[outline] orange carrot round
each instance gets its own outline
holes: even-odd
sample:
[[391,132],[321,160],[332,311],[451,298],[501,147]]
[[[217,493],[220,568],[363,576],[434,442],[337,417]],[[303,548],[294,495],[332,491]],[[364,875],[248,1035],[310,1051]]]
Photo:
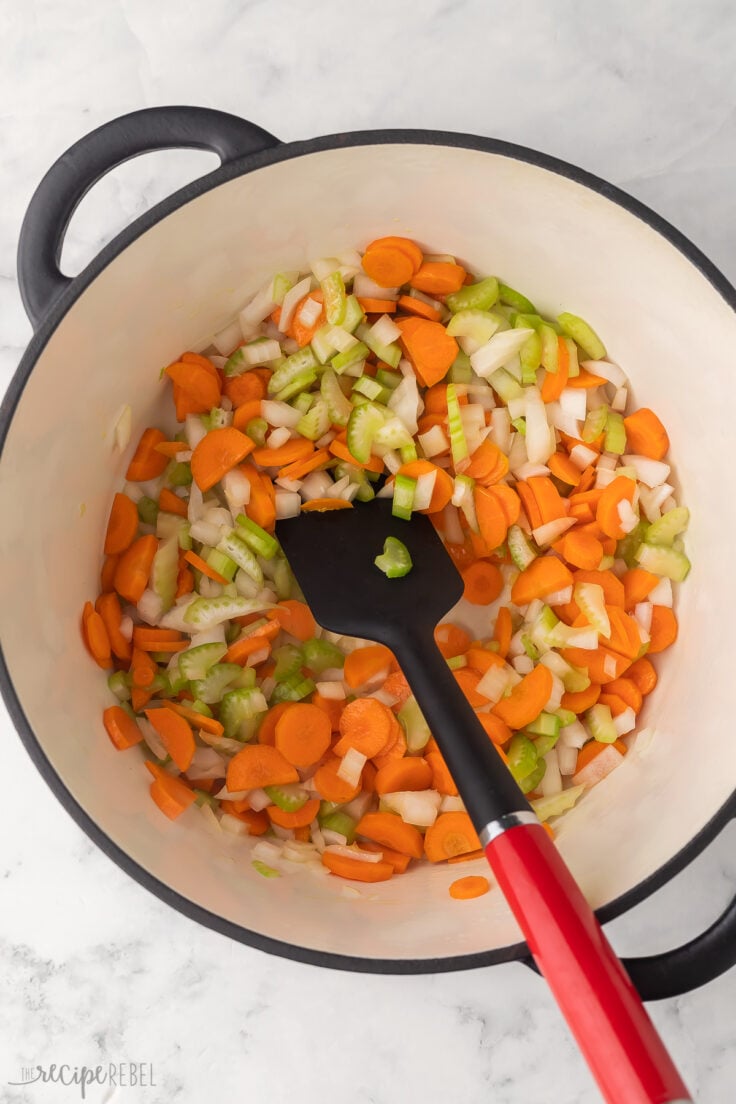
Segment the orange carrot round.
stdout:
[[279,719],[288,711],[294,707],[296,703],[292,702],[282,702],[274,705],[263,716],[258,729],[257,737],[260,744],[275,746],[275,735],[276,725]]
[[464,474],[474,479],[484,485],[490,485],[496,483],[501,479],[505,477],[509,470],[507,457],[493,442],[486,438],[472,454],[469,465]]
[[[238,376],[225,378],[223,392],[231,401],[236,411],[233,420],[233,425],[238,429],[244,429],[244,425],[239,424],[237,411],[252,402],[259,403],[266,395],[268,386],[258,370],[248,370]],[[248,418],[260,416],[260,404],[258,410]]]
[[185,392],[191,403],[199,407],[202,414],[219,405],[221,394],[219,380],[216,374],[214,376],[203,367],[201,363],[193,363],[181,361],[170,365],[165,369],[165,373],[181,390]]
[[468,876],[458,879],[452,882],[449,888],[449,893],[452,898],[459,900],[465,900],[479,897],[490,891],[490,882],[485,876]]
[[427,751],[425,756],[432,772],[432,788],[436,790],[441,794],[451,796],[458,796],[458,790],[450,771],[441,753],[438,749]]
[[224,731],[224,727],[217,719],[201,714],[190,708],[182,702],[176,702],[169,699],[164,699],[162,705],[187,720],[192,726],[217,736],[223,735]]
[[582,691],[574,692],[565,692],[562,697],[561,702],[562,708],[580,714],[586,711],[598,702],[601,691],[601,686],[592,681],[588,688]]
[[117,492],[114,496],[106,533],[104,545],[104,551],[106,555],[114,555],[124,552],[134,540],[137,532],[139,519],[136,505],[127,495]]
[[512,732],[508,725],[500,718],[492,713],[477,713],[477,718],[495,745],[501,746],[507,743],[512,737]]
[[355,649],[346,656],[343,672],[344,678],[351,688],[357,688],[374,678],[384,669],[390,669],[394,661],[392,652],[383,644],[374,644]]
[[625,572],[621,580],[624,588],[625,602],[625,608],[627,612],[632,611],[637,604],[645,601],[650,592],[659,584],[659,577],[639,567],[635,567]]
[[156,428],[148,428],[143,433],[126,472],[126,479],[131,482],[145,481],[156,478],[162,474],[168,463],[168,459],[156,450],[156,445],[167,440],[166,435],[160,430]]
[[553,683],[551,672],[543,664],[539,664],[513,688],[509,697],[501,699],[493,708],[493,713],[507,724],[512,729],[518,730],[531,723],[543,710],[552,693]]
[[574,487],[578,484],[580,478],[581,472],[570,460],[566,453],[559,451],[556,452],[548,459],[547,464],[554,476],[562,482]]
[[426,294],[433,296],[447,295],[458,291],[463,285],[466,275],[466,270],[459,265],[451,262],[424,262],[414,275],[410,281],[412,287]]
[[668,451],[670,442],[666,430],[657,415],[649,408],[641,408],[624,419],[624,426],[626,431],[627,451],[661,461]]
[[229,426],[211,430],[197,445],[192,453],[191,468],[193,477],[198,487],[204,492],[216,485],[222,477],[239,464],[254,448],[254,443],[249,437],[233,427]]
[[496,641],[499,645],[497,654],[502,658],[505,659],[509,649],[513,630],[512,619],[508,607],[502,606],[498,612],[492,640]]
[[296,829],[310,825],[317,815],[320,805],[318,798],[308,800],[302,808],[294,812],[287,812],[274,805],[268,806],[265,811],[272,823],[286,829]]
[[293,708],[283,713],[276,723],[275,730],[275,746],[289,763],[296,767],[303,768],[310,767],[322,757],[330,746],[331,738],[331,727],[329,719],[324,712],[314,705],[304,702],[294,703]]
[[603,553],[603,548],[601,542],[591,534],[573,530],[564,535],[562,542],[562,554],[565,560],[572,566],[588,570],[595,570],[600,563]]
[[378,794],[383,794],[404,791],[419,791],[430,788],[432,783],[432,771],[431,767],[424,758],[412,756],[393,761],[378,770],[375,780],[375,789]]
[[474,498],[477,520],[481,535],[491,549],[497,548],[505,541],[509,526],[503,501],[495,492],[496,488],[491,488],[476,484],[474,491]]
[[512,602],[518,606],[528,605],[532,600],[545,598],[549,594],[565,589],[573,584],[573,575],[560,560],[553,556],[537,557],[517,578],[512,586],[511,595]]
[[454,487],[453,481],[448,473],[428,460],[420,459],[402,465],[398,473],[414,479],[426,474],[437,473],[429,505],[426,509],[418,512],[429,514],[435,513],[444,509],[451,500]]
[[648,695],[655,687],[658,680],[656,670],[650,660],[645,657],[641,657],[632,664],[626,673],[626,677],[633,682],[644,696]]
[[141,742],[143,735],[135,720],[119,706],[110,706],[103,711],[103,723],[111,741],[118,750],[125,750]]
[[503,589],[504,583],[502,574],[497,566],[489,562],[480,560],[465,569],[462,573],[464,588],[464,598],[473,605],[488,605],[496,600]]
[[314,637],[317,630],[317,625],[311,612],[306,604],[297,600],[287,599],[282,601],[273,609],[267,611],[268,620],[277,620],[283,630],[301,641],[305,641]]
[[410,257],[403,250],[391,245],[371,245],[364,255],[362,261],[363,267],[368,276],[377,284],[382,287],[398,287],[409,282],[414,274],[414,266]]
[[622,527],[618,508],[620,503],[626,501],[630,504],[633,502],[636,486],[634,481],[624,476],[618,476],[603,491],[596,508],[596,521],[605,534],[615,540],[621,540],[626,535]]
[[302,504],[301,508],[302,512],[328,512],[338,510],[354,508],[352,502],[345,499],[332,497],[334,498],[323,498],[313,499]]
[[161,811],[170,819],[175,819],[183,813],[195,800],[195,794],[185,781],[172,775],[157,764],[147,760],[144,764],[154,777],[150,787],[150,793],[152,798]]
[[431,862],[440,862],[455,856],[480,849],[480,841],[467,813],[463,812],[451,812],[440,815],[432,826],[427,829],[424,840],[424,853]]
[[358,698],[348,704],[342,712],[340,723],[341,738],[335,745],[334,750],[337,755],[343,756],[350,748],[354,748],[369,759],[381,754],[388,746],[395,733],[393,728],[394,716],[387,707],[375,699],[367,698]]
[[145,535],[136,539],[133,543],[120,557],[116,567],[114,579],[114,586],[119,595],[134,604],[138,602],[147,586],[154,557],[158,548],[158,541],[154,535]]
[[112,652],[117,658],[126,661],[130,660],[132,651],[130,642],[123,636],[120,630],[122,615],[120,604],[117,594],[111,591],[98,596],[95,605],[96,610],[102,619],[106,630]]
[[365,297],[358,297],[358,301],[365,314],[391,313],[395,313],[397,309],[397,303],[392,300],[388,300]]
[[438,648],[445,658],[452,658],[465,653],[471,644],[471,638],[465,630],[449,622],[445,622],[437,626],[434,633],[434,638]]
[[328,868],[331,873],[345,879],[368,883],[372,883],[389,880],[394,872],[394,867],[391,863],[382,861],[376,862],[367,862],[357,859],[353,859],[340,854],[324,851],[321,857],[322,864]]
[[457,356],[458,346],[455,338],[447,334],[446,329],[439,323],[416,317],[397,320],[396,324],[402,332],[402,343],[420,381],[425,386],[430,387],[443,379]]
[[360,784],[353,786],[337,774],[343,760],[336,755],[328,758],[315,772],[313,780],[319,795],[326,801],[342,804],[352,801],[360,791]]
[[182,773],[187,771],[191,763],[195,750],[195,742],[191,727],[186,719],[169,709],[150,709],[145,711],[146,717],[160,737],[173,761]]
[[278,749],[267,744],[247,745],[235,755],[228,765],[226,779],[227,787],[230,792],[260,788],[270,785],[283,785],[299,781],[299,776],[295,767],[287,761]]
[[648,650],[650,654],[660,653],[676,641],[678,633],[678,622],[673,610],[666,606],[654,605],[652,609],[652,617],[649,631],[650,639]]
[[363,836],[379,844],[384,844],[388,847],[401,853],[417,859],[421,858],[423,851],[423,843],[422,836],[418,829],[406,823],[395,813],[365,813],[356,826],[356,834]]
[[412,240],[401,236],[386,236],[370,242],[366,249],[366,253],[378,248],[395,248],[407,255],[412,265],[413,271],[417,271],[423,262],[423,256],[422,251],[418,245]]
[[82,620],[83,639],[88,650],[98,666],[104,669],[112,667],[111,645],[105,624],[102,618],[89,601],[84,608]]
[[439,321],[441,316],[439,311],[428,303],[413,296],[407,295],[400,295],[398,301],[398,307],[403,310],[411,314],[433,321]]

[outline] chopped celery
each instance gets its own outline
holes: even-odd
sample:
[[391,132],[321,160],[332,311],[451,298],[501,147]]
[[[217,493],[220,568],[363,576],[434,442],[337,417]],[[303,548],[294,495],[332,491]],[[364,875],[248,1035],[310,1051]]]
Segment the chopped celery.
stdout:
[[253,552],[265,559],[271,559],[278,551],[279,545],[277,540],[244,514],[240,514],[236,518],[237,534]]
[[515,732],[509,744],[507,752],[509,769],[518,783],[530,775],[536,766],[538,757],[536,749],[532,741],[521,732]]
[[286,401],[293,398],[311,386],[316,381],[317,377],[316,371],[309,370],[295,376],[291,381],[275,394],[276,401]]
[[412,569],[413,563],[409,552],[403,542],[394,537],[390,536],[384,541],[383,554],[376,557],[373,563],[389,578],[396,578],[405,576]]
[[375,378],[382,386],[390,391],[395,390],[401,382],[403,378],[400,372],[390,370],[383,368],[377,369]]
[[685,554],[671,547],[642,543],[639,547],[635,555],[636,562],[645,570],[678,582],[683,581],[687,576],[691,567],[690,561]]
[[302,392],[296,395],[291,405],[295,410],[299,411],[302,415],[307,413],[312,406],[315,400],[314,394],[307,392]]
[[183,616],[184,621],[194,626],[201,631],[237,617],[261,611],[267,604],[235,595],[222,595],[213,598],[198,597],[187,607]]
[[476,283],[463,286],[456,292],[449,294],[446,299],[446,303],[453,314],[466,309],[488,310],[497,300],[499,296],[499,283],[495,277],[488,277]]
[[540,354],[542,367],[548,372],[553,374],[557,372],[559,366],[558,359],[559,349],[558,336],[553,327],[545,323],[537,330],[541,344]]
[[598,360],[606,358],[606,349],[602,342],[590,325],[578,316],[565,312],[557,316],[558,322],[564,334],[576,342],[583,350],[589,359]]
[[607,416],[605,429],[604,448],[606,452],[618,455],[622,455],[626,449],[626,434],[624,422],[622,414],[613,410],[609,410]]
[[616,554],[617,558],[623,559],[627,567],[631,568],[636,567],[638,562],[636,558],[638,550],[644,539],[648,527],[644,521],[640,521],[634,529],[625,537],[617,543]]
[[288,563],[284,557],[277,557],[274,562],[272,580],[273,586],[280,601],[291,597],[294,583],[294,578],[290,569]]
[[326,640],[318,638],[312,638],[303,643],[301,648],[304,664],[312,673],[319,675],[329,668],[343,668],[345,660],[345,655],[337,646]]
[[534,742],[538,757],[542,759],[548,752],[554,748],[557,743],[559,736],[559,731],[557,735],[543,735],[536,738]]
[[362,323],[365,317],[364,311],[355,295],[347,295],[345,316],[341,324],[341,328],[352,334],[360,323]]
[[534,305],[522,294],[500,281],[498,287],[500,301],[510,307],[517,311],[532,314],[536,313]]
[[604,405],[596,409],[589,411],[586,417],[581,436],[583,441],[587,443],[592,443],[605,431],[609,412],[607,406]]
[[361,339],[349,348],[335,355],[330,362],[331,366],[338,375],[342,374],[345,370],[360,362],[365,360],[369,354],[369,348]]
[[488,377],[488,381],[492,388],[506,404],[516,399],[523,397],[524,392],[519,382],[504,368],[498,368]]
[[363,375],[358,378],[353,386],[353,391],[363,395],[369,399],[374,401],[380,399],[383,403],[386,389],[374,378],[368,375]]
[[509,553],[515,566],[521,571],[525,570],[536,557],[537,553],[521,528],[517,525],[512,525],[508,531],[507,540]]
[[273,704],[285,701],[299,701],[311,695],[317,689],[312,679],[304,677],[301,673],[297,673],[277,684],[272,697]]
[[568,355],[568,375],[571,379],[576,377],[580,374],[577,346],[575,342],[570,337],[562,336],[561,340],[563,341],[567,349]]
[[408,752],[413,753],[421,751],[427,744],[431,736],[431,732],[415,698],[411,695],[402,706],[397,715],[405,731]]
[[207,805],[212,808],[216,807],[215,799],[208,793],[202,790],[194,789],[195,796],[195,804],[199,807]]
[[563,677],[563,681],[566,691],[572,693],[576,693],[586,689],[590,686],[591,681],[584,669],[569,665],[570,669]]
[[273,804],[285,812],[298,812],[309,800],[308,792],[297,783],[289,784],[265,786],[264,791],[270,798]]
[[179,462],[173,461],[166,470],[165,477],[166,482],[173,486],[189,486],[192,482],[192,478],[191,465],[187,462]]
[[222,428],[231,424],[232,420],[232,416],[231,412],[219,407],[215,407],[210,410],[209,414],[205,414],[201,416],[202,423],[207,431]]
[[689,523],[689,510],[685,507],[676,507],[666,512],[660,519],[650,524],[646,531],[645,538],[646,544],[655,545],[671,546],[675,538],[686,530]]
[[209,706],[205,703],[198,699],[195,699],[192,703],[192,710],[204,716],[212,718],[213,714]]
[[219,662],[227,650],[225,643],[214,642],[196,646],[180,653],[178,660],[178,669],[187,680],[199,680],[204,679],[210,669]]
[[107,684],[109,689],[120,702],[124,702],[130,700],[131,696],[131,676],[122,671],[116,671],[108,677]]
[[294,286],[294,282],[291,278],[292,274],[282,273],[277,273],[273,279],[271,291],[271,298],[273,302],[280,306],[283,302],[286,293]]
[[359,463],[365,464],[370,461],[372,443],[377,432],[384,425],[385,419],[379,408],[370,403],[366,403],[353,409],[348,420],[346,438],[348,449]]
[[177,538],[180,549],[187,551],[192,548],[189,523],[187,519],[175,514],[164,511],[159,511],[156,523],[156,536],[160,539]]
[[466,656],[462,655],[448,658],[446,661],[448,666],[451,670],[455,670],[463,668],[468,665]]
[[310,346],[306,347],[286,358],[283,364],[274,371],[268,383],[268,395],[275,395],[291,385],[295,380],[314,372],[319,365]]
[[246,434],[258,447],[263,447],[265,443],[268,430],[268,424],[264,418],[260,417],[256,417],[249,420],[246,426]]
[[573,711],[562,708],[558,708],[556,711],[556,715],[559,719],[561,728],[567,727],[575,722],[578,716]]
[[329,429],[331,422],[327,403],[321,398],[312,404],[308,412],[303,415],[296,427],[296,431],[302,436],[310,440],[315,441],[322,437]]
[[173,604],[176,592],[179,562],[179,541],[175,538],[170,538],[160,542],[154,557],[151,572],[152,586],[154,591],[162,601],[162,608],[164,613],[170,609]]
[[491,312],[475,309],[464,309],[454,314],[446,328],[449,335],[455,337],[471,337],[479,346],[487,343],[499,327],[500,317]]
[[604,743],[613,743],[617,738],[618,734],[608,705],[597,703],[586,712],[586,722],[593,737],[596,741]]
[[458,465],[468,458],[469,452],[465,433],[455,384],[447,384],[446,395],[448,418],[448,427],[453,463],[457,469]]
[[456,357],[449,369],[446,377],[447,382],[465,384],[470,383],[473,378],[473,373],[469,357],[463,350],[459,349]]
[[320,807],[317,815],[317,819],[320,826],[322,826],[324,819],[331,815],[335,811],[340,808],[339,803],[332,802],[324,800],[320,802]]
[[320,821],[321,827],[338,833],[345,836],[347,844],[353,844],[356,834],[356,822],[347,814],[339,809],[323,817]]
[[385,344],[377,340],[372,328],[365,323],[361,323],[355,331],[357,337],[382,361],[388,364],[393,368],[397,368],[402,355],[400,346],[395,343]]
[[215,663],[207,672],[204,678],[192,681],[192,691],[196,698],[210,705],[219,702],[226,690],[238,679],[244,674],[244,668],[237,664],[227,663]]
[[275,662],[275,667],[273,673],[273,677],[277,682],[281,682],[290,677],[301,670],[303,661],[301,649],[291,644],[286,644],[273,651],[272,655]]
[[137,510],[140,521],[146,525],[156,526],[159,509],[158,504],[152,499],[146,496],[142,496],[137,503]]
[[579,582],[574,585],[573,599],[588,622],[599,634],[605,637],[610,637],[611,629],[609,616],[606,609],[605,593],[601,585],[589,582]]
[[338,326],[344,322],[347,306],[347,299],[343,277],[339,270],[332,272],[326,279],[321,281],[324,306],[328,323]]
[[[393,449],[414,448],[413,439],[404,424],[399,417],[389,414],[388,418],[375,434],[374,443],[378,446]],[[402,458],[403,462],[408,462],[408,459]]]
[[332,368],[327,368],[322,375],[320,383],[320,392],[327,405],[329,416],[332,423],[339,426],[346,426],[352,410],[352,404],[344,394],[339,384],[337,375]]
[[524,794],[534,791],[543,778],[546,771],[546,763],[543,758],[539,758],[535,767],[530,774],[518,782],[519,787]]
[[234,531],[222,538],[217,547],[218,551],[226,555],[234,564],[245,572],[253,581],[259,587],[263,585],[263,572],[254,553],[248,546],[245,539],[238,532]]
[[522,633],[521,638],[521,642],[527,657],[535,661],[539,658],[539,652],[528,633]]
[[522,385],[526,386],[536,383],[536,374],[541,364],[542,346],[541,340],[538,333],[535,332],[530,335],[520,350],[520,357],[522,373]]
[[578,785],[552,795],[534,800],[530,803],[540,821],[544,821],[561,814],[572,808],[585,791],[585,785]]
[[520,417],[511,420],[511,423],[514,428],[522,437],[526,437],[527,427],[525,417]]
[[318,329],[312,337],[310,344],[313,352],[321,365],[326,364],[332,356],[334,356],[337,350],[330,336],[333,328],[329,323],[327,323]]
[[254,688],[242,688],[228,691],[223,696],[219,712],[219,718],[224,727],[224,735],[228,738],[250,739],[255,734],[258,715],[265,712],[267,708],[267,704],[261,690]]
[[252,866],[261,876],[268,878],[275,878],[281,876],[280,872],[262,861],[257,859],[251,861]]
[[[536,736],[557,738],[561,727],[561,722],[559,717],[555,714],[546,712],[541,712],[537,718],[525,727],[525,732]],[[537,744],[537,750],[538,754],[542,754],[539,750],[539,744]]]
[[239,565],[228,555],[218,548],[213,548],[206,554],[206,561],[209,567],[229,581],[232,581]]
[[409,520],[412,512],[417,483],[416,479],[405,475],[397,474],[394,481],[392,515],[405,520]]

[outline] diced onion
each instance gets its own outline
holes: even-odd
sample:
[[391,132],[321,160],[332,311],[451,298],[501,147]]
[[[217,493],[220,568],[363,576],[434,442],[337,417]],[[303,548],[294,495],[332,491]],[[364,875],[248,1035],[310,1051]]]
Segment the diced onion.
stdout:
[[512,660],[512,664],[517,673],[523,676],[530,674],[534,667],[534,662],[526,653],[515,656]]
[[587,411],[587,398],[585,389],[565,387],[562,391],[558,400],[562,411],[568,415],[579,421],[584,421]]
[[658,487],[665,483],[669,476],[671,469],[669,464],[643,456],[626,454],[622,458],[623,464],[634,469],[637,480],[650,488]]
[[654,605],[665,606],[671,608],[673,604],[673,597],[672,584],[670,579],[665,577],[660,579],[660,581],[648,595],[648,601]]
[[266,441],[266,448],[273,450],[278,449],[291,439],[291,432],[288,427],[283,426],[278,428],[273,429]]
[[368,758],[354,748],[350,748],[343,757],[336,774],[349,785],[355,787],[359,784],[363,768]]
[[279,520],[298,516],[301,510],[301,495],[297,492],[277,491],[275,495],[275,504],[276,518]]
[[566,531],[575,524],[575,518],[570,518],[566,517],[553,520],[532,530],[532,534],[536,543],[540,546],[552,544],[555,541]]
[[625,386],[628,381],[626,375],[618,365],[606,360],[587,361],[581,362],[580,366],[592,374],[603,378],[607,380],[618,388]]
[[[282,333],[286,333],[290,327],[295,309],[302,298],[310,292],[312,284],[312,277],[309,276],[299,282],[286,293],[282,305],[278,325]],[[266,311],[267,315],[271,311]]]
[[130,441],[132,425],[132,409],[130,404],[125,404],[121,409],[114,419],[113,438],[113,445],[121,452],[125,451]]
[[395,301],[398,297],[399,289],[395,287],[387,288],[381,286],[377,284],[363,272],[360,272],[354,276],[353,287],[353,293],[359,298],[370,298]]
[[377,342],[384,345],[389,345],[399,340],[402,334],[398,326],[394,323],[389,314],[385,313],[380,316],[371,328],[370,332]]
[[644,601],[646,602],[637,603],[634,609],[634,615],[641,628],[648,634],[650,633],[653,613],[653,605],[651,601]]
[[360,861],[370,863],[380,862],[384,855],[380,852],[364,851],[356,847],[337,844],[331,844],[325,847],[325,852]]
[[[300,309],[297,318],[298,322],[308,328],[313,326],[321,314],[322,308],[322,304],[312,297],[308,297]],[[280,355],[280,347],[279,352],[276,356]]]
[[569,457],[573,464],[581,471],[588,467],[596,462],[598,454],[593,450],[582,444],[579,444],[574,446],[570,452]]
[[636,715],[631,707],[630,706],[613,719],[614,726],[619,737],[625,735],[633,730],[636,726]]
[[247,795],[249,804],[252,810],[258,812],[266,808],[272,801],[268,794],[263,789],[259,788],[250,791]]
[[238,345],[244,336],[238,321],[229,324],[212,337],[212,343],[221,355],[225,356],[229,356]]
[[443,428],[439,425],[435,425],[424,433],[418,435],[418,441],[424,453],[425,457],[430,458],[436,455],[446,452],[449,447],[449,441]]
[[321,697],[333,700],[344,700],[346,696],[345,688],[342,681],[320,681],[316,683],[316,688]]
[[290,429],[295,427],[302,417],[301,412],[284,402],[273,400],[261,400],[261,415],[268,424],[276,428],[285,427]]

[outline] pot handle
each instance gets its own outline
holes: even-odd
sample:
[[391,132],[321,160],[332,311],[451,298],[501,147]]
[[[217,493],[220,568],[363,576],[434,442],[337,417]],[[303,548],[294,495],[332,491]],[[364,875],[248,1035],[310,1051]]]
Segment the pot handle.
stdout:
[[19,286],[25,309],[34,328],[73,281],[60,272],[59,263],[64,236],[75,209],[88,190],[108,172],[127,160],[144,153],[170,148],[188,148],[210,150],[218,154],[223,163],[273,147],[280,141],[258,126],[234,115],[207,108],[184,106],[164,106],[143,109],[117,118],[97,128],[70,147],[49,169],[32,197],[21,228],[17,259]]
[[[675,997],[707,984],[736,965],[736,895],[723,912],[707,930],[681,946],[655,955],[620,959],[643,1000],[652,1001]],[[524,964],[538,972],[533,957],[523,958]],[[731,808],[730,816],[736,819],[736,801]]]

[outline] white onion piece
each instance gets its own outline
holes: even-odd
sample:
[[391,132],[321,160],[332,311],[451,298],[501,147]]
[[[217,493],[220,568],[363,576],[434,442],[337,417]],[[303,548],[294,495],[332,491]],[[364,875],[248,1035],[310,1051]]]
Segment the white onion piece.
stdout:
[[442,529],[447,542],[453,544],[463,544],[464,540],[464,533],[460,522],[457,508],[447,505],[442,512]]
[[671,608],[673,604],[673,593],[671,580],[668,578],[662,578],[648,596],[648,601],[654,605],[664,606]]
[[651,488],[658,487],[665,483],[669,476],[671,469],[669,464],[643,456],[626,454],[622,458],[623,464],[634,469],[637,480]]
[[394,301],[398,298],[399,288],[385,288],[375,283],[365,272],[360,272],[354,276],[353,287],[353,293],[359,298],[374,298]]
[[334,482],[328,473],[324,471],[317,471],[308,474],[304,479],[300,490],[301,497],[306,501],[327,496],[327,492],[334,486]]
[[283,426],[278,428],[273,429],[266,440],[266,447],[271,450],[275,450],[281,448],[285,443],[291,439],[291,432],[288,427]]
[[291,324],[295,309],[302,298],[310,292],[312,285],[312,278],[309,276],[302,280],[288,291],[285,296],[282,305],[278,325],[282,333],[286,333]]
[[273,285],[271,280],[269,283],[259,290],[250,301],[240,312],[238,318],[242,336],[246,340],[254,336],[260,323],[269,316],[277,305],[272,296]]
[[502,407],[497,407],[491,411],[491,440],[504,454],[508,454],[511,442],[511,427],[510,416],[507,409]]
[[327,258],[319,258],[311,261],[308,266],[311,270],[317,280],[321,282],[338,269],[340,265],[340,260],[336,257],[329,257]]
[[550,468],[543,464],[533,463],[528,461],[519,467],[515,473],[517,478],[524,481],[531,477],[550,475]]
[[329,681],[323,680],[316,683],[316,688],[321,697],[334,700],[344,700],[346,696],[345,688],[342,681]]
[[385,313],[380,315],[376,322],[371,326],[370,332],[377,342],[384,345],[389,345],[399,340],[402,333],[398,326],[394,323],[389,314]]
[[325,852],[360,861],[370,863],[380,862],[383,857],[383,852],[364,851],[356,847],[337,844],[331,844],[325,847]]
[[525,442],[528,461],[544,464],[555,450],[555,442],[548,423],[544,405],[538,388],[533,386],[526,389],[526,433]]
[[136,721],[146,743],[155,757],[160,760],[164,760],[168,757],[168,752],[160,737],[146,717],[136,717]]
[[327,333],[327,339],[337,352],[342,352],[346,351],[358,342],[357,338],[346,330],[337,326],[333,326]]
[[225,777],[226,771],[226,762],[213,748],[196,748],[187,772],[188,776],[195,779],[212,779]]
[[530,329],[521,328],[497,332],[470,357],[471,365],[476,375],[486,378],[499,368],[505,365],[517,354],[528,338],[534,331]]
[[298,492],[277,491],[275,495],[275,508],[277,521],[298,516],[301,510],[301,498]]
[[387,405],[401,421],[412,436],[417,433],[418,425],[418,418],[423,409],[423,403],[419,395],[416,378],[413,373],[405,376],[392,393]]
[[252,810],[258,812],[264,810],[269,804],[273,804],[270,798],[263,789],[259,788],[250,791],[247,795],[249,804]]
[[124,452],[130,441],[132,426],[132,409],[130,405],[125,403],[113,419],[113,430],[112,435],[113,443],[113,447],[118,449],[119,452]]
[[619,737],[626,735],[636,727],[636,715],[633,708],[629,707],[613,719],[614,726]]
[[322,828],[322,833],[324,841],[327,846],[345,846],[347,843],[347,837],[343,834],[330,829]]
[[207,431],[199,415],[191,414],[186,416],[185,427],[185,434],[189,448],[194,449],[201,440],[207,435]]
[[534,667],[534,662],[527,654],[521,654],[516,656],[512,660],[512,664],[517,673],[523,676],[530,674]]
[[613,471],[618,465],[620,459],[616,454],[602,453],[598,459],[596,467],[598,471],[605,470],[609,470]]
[[596,463],[598,454],[593,450],[582,444],[579,444],[574,446],[569,455],[572,462],[578,469],[582,471],[589,466]]
[[562,791],[562,779],[556,749],[552,748],[544,757],[546,767],[545,772],[537,788],[543,797],[550,797]]
[[632,507],[631,503],[626,499],[621,499],[617,505],[617,512],[619,517],[621,528],[625,534],[630,533],[639,524],[639,517]]
[[565,605],[571,602],[573,590],[572,585],[550,593],[545,597],[545,603],[551,606],[556,605]]
[[364,765],[367,761],[367,757],[354,748],[350,748],[343,757],[336,774],[349,785],[357,787],[359,783]]
[[579,421],[584,421],[587,411],[587,398],[585,389],[565,387],[561,393],[558,400],[562,411],[568,415]]
[[212,336],[212,343],[222,356],[228,357],[239,344],[244,336],[238,321],[230,323]]
[[599,467],[596,472],[595,488],[605,488],[617,478],[617,474],[614,470]]
[[122,616],[119,626],[119,630],[123,638],[130,642],[132,639],[134,623],[131,617],[127,614]]
[[494,665],[488,669],[477,684],[476,690],[484,697],[494,704],[499,701],[512,682],[510,677],[512,673],[507,665],[501,666]]
[[653,605],[651,601],[644,601],[635,605],[634,612],[635,619],[646,634],[650,634],[653,611]]
[[563,777],[568,777],[574,774],[577,761],[578,752],[576,748],[558,741],[556,746],[558,766],[560,773]]
[[575,524],[575,518],[569,518],[559,518],[539,526],[532,530],[532,534],[536,543],[541,546],[551,544],[556,540],[566,531]]
[[[312,327],[319,317],[322,310],[322,304],[310,296],[305,301],[299,311],[297,318],[298,322],[307,327]],[[279,351],[278,355],[280,355],[280,346]]]
[[138,613],[142,620],[151,625],[157,625],[163,613],[163,603],[161,597],[151,589],[147,588],[143,593],[136,606]]
[[439,425],[435,425],[424,433],[418,435],[418,441],[424,453],[425,457],[430,458],[439,454],[446,452],[449,447],[449,440],[443,428]]
[[417,480],[414,496],[413,509],[418,511],[428,509],[431,502],[437,476],[436,470],[419,476]]
[[621,387],[616,389],[611,405],[612,410],[623,413],[626,408],[628,396],[628,392],[626,387]]
[[254,846],[251,853],[253,858],[272,866],[278,863],[281,858],[282,847],[266,840],[259,840]]
[[285,402],[263,399],[261,403],[261,415],[269,425],[275,428],[286,427],[290,429],[295,427],[302,416],[300,412]]
[[569,725],[561,728],[559,737],[558,744],[578,749],[582,748],[589,738],[589,734],[584,727],[581,722],[576,720]]
[[628,382],[627,376],[619,366],[607,360],[588,360],[581,362],[580,366],[592,374],[603,378],[607,380],[618,388],[625,386]]
[[218,544],[221,538],[221,527],[203,520],[193,521],[190,527],[190,534],[193,539],[203,543],[214,547]]

